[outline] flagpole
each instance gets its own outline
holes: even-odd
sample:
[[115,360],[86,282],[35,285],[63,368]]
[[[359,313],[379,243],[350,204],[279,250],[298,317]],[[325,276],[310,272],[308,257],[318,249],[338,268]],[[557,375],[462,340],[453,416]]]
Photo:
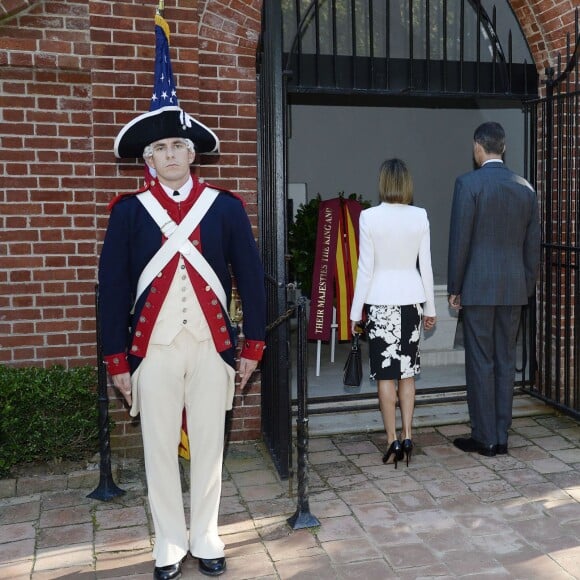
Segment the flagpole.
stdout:
[[157,13],[161,16],[163,16],[164,8],[164,0],[159,0],[158,8],[157,9]]

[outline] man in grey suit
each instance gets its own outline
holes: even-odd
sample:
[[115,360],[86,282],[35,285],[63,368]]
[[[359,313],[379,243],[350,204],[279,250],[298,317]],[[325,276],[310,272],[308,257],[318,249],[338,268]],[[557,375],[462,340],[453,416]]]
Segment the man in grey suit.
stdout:
[[451,217],[448,262],[448,283],[449,305],[456,310],[462,309],[464,332],[467,401],[471,424],[471,437],[454,439],[454,445],[465,452],[476,452],[488,456],[507,453],[509,428],[511,424],[515,363],[516,338],[522,305],[528,304],[528,297],[533,294],[539,265],[540,249],[540,229],[537,197],[531,185],[504,165],[502,158],[505,148],[505,133],[500,123],[486,122],[479,126],[474,133],[473,155],[478,169],[456,178]]

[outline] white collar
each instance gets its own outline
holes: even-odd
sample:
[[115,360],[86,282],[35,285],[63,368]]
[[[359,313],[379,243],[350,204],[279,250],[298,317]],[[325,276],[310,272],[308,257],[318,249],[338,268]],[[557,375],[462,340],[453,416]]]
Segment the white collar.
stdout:
[[[193,187],[193,181],[191,175],[184,185],[183,185],[177,190],[170,188],[161,183],[160,184],[167,195],[171,200],[178,202],[184,201],[188,198],[191,191]],[[179,195],[174,195],[174,191],[179,191]]]
[[502,163],[503,165],[503,160],[496,158],[492,158],[494,159],[489,159],[485,161],[481,164],[481,167],[489,163],[493,163],[495,162]]

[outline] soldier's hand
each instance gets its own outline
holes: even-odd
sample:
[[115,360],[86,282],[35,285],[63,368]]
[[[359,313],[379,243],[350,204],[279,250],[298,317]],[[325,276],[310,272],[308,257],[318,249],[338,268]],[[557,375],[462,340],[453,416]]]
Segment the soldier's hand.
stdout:
[[130,407],[132,403],[131,388],[132,390],[130,373],[126,372],[112,376],[113,382],[115,386],[121,393],[127,402]]
[[240,389],[243,389],[251,376],[256,369],[259,361],[245,358],[241,358],[239,364],[238,373],[240,377]]

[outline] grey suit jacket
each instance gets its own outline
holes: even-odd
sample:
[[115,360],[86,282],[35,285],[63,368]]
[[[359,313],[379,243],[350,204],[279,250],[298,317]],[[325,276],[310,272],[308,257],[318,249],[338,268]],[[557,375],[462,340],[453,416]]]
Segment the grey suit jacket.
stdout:
[[461,294],[461,305],[518,305],[527,304],[529,296],[533,294],[540,260],[540,228],[537,196],[529,183],[499,162],[491,161],[478,169],[456,178],[451,217],[448,260],[448,294]]

